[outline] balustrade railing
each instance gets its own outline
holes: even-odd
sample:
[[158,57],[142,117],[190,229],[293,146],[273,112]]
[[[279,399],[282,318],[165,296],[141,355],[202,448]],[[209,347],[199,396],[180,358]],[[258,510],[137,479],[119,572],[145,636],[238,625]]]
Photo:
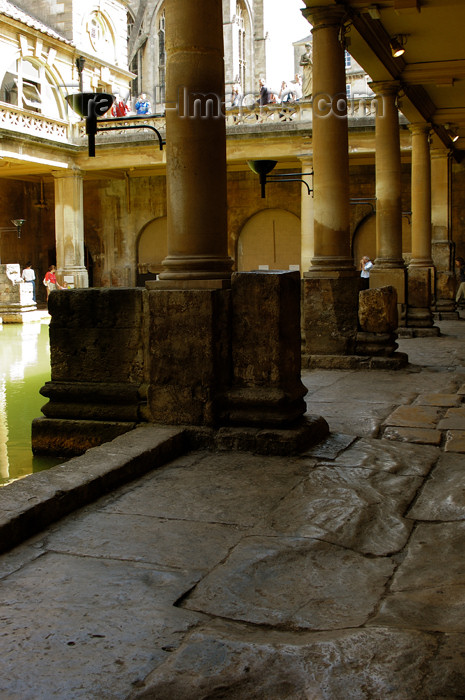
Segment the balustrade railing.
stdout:
[[[0,103],[0,129],[63,143],[82,143],[86,138],[84,121],[75,124],[23,109],[7,103]],[[261,107],[257,105],[228,108],[226,112],[226,124],[229,128],[242,127],[253,129],[261,125],[281,125],[303,122],[312,125],[312,101],[299,101],[282,104],[274,104]],[[355,126],[358,119],[375,116],[376,102],[374,96],[348,99],[347,106],[349,125]],[[130,122],[133,136],[139,135],[144,139],[154,138],[143,126],[149,123],[161,132],[165,130],[165,116],[161,114],[155,118],[151,115],[150,121],[142,115],[139,120],[132,116]],[[101,142],[106,140],[118,143],[127,139],[127,133],[110,131],[105,135],[105,123],[112,127],[112,118],[99,119],[99,129],[98,140]],[[141,129],[134,128],[140,123]]]
[[63,143],[68,143],[70,134],[70,127],[68,121],[53,118],[6,103],[0,103],[0,129],[4,129],[13,132]]

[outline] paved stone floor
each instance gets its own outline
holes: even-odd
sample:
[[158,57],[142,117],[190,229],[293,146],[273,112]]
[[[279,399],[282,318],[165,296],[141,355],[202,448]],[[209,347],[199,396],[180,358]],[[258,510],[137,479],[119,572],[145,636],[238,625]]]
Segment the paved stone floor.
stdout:
[[197,452],[183,456],[73,514],[0,557],[0,699],[5,700],[94,699],[221,700],[308,700],[465,698],[465,322],[441,322],[442,337],[401,340],[400,349],[409,354],[410,366],[399,371],[305,371],[309,412],[326,417],[332,432],[326,441],[297,458],[263,457],[247,453]]

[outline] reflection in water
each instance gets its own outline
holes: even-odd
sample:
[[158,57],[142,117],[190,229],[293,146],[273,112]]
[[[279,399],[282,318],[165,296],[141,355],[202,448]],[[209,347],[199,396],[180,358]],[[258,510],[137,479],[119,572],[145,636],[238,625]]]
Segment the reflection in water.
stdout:
[[33,472],[48,468],[63,461],[55,458],[33,456],[31,446],[31,425],[33,419],[42,415],[40,410],[46,401],[38,392],[45,382],[50,380],[50,358],[48,325],[40,323],[26,323],[24,324],[0,324],[0,486]]

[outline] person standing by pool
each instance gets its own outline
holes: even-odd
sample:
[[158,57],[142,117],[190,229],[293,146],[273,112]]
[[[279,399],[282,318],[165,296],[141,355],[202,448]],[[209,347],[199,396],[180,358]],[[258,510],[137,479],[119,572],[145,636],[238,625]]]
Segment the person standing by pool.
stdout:
[[36,279],[34,270],[32,268],[32,262],[28,261],[25,267],[22,272],[22,279],[26,282],[32,283],[33,297],[33,301],[36,302],[36,290],[35,279]]
[[65,289],[65,287],[60,285],[57,281],[56,276],[56,265],[51,265],[45,276],[43,281],[45,286],[47,287],[47,302],[49,297],[50,292],[58,288],[61,289]]

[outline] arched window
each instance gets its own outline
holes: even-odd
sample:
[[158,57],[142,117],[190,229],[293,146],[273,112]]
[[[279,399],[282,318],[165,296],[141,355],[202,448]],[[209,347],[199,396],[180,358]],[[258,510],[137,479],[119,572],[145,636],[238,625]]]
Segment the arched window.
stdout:
[[166,56],[165,33],[165,10],[163,9],[159,15],[158,28],[158,97],[157,101],[163,104],[165,103],[166,83]]
[[238,70],[239,82],[244,92],[245,86],[247,61],[246,58],[246,41],[243,8],[239,0],[236,5],[236,19],[238,35]]
[[240,85],[242,94],[245,94],[252,89],[251,80],[252,50],[251,38],[252,38],[251,26],[249,14],[244,0],[236,0],[235,13],[232,18],[232,41],[231,45],[232,55],[228,59],[232,70],[228,71],[227,81],[232,80]]
[[61,119],[65,119],[64,103],[58,85],[49,69],[43,62],[33,58],[19,58],[6,70],[0,89],[0,100],[31,111],[41,113],[47,116]]

